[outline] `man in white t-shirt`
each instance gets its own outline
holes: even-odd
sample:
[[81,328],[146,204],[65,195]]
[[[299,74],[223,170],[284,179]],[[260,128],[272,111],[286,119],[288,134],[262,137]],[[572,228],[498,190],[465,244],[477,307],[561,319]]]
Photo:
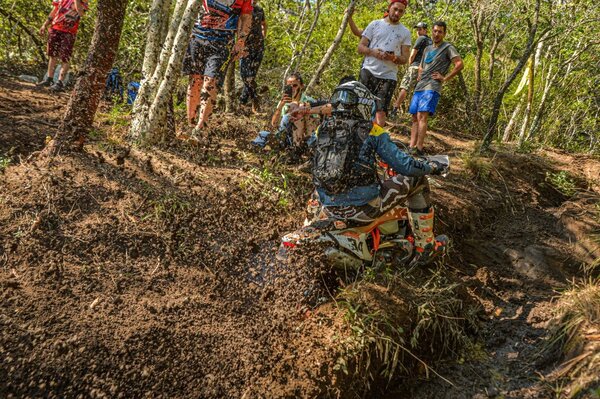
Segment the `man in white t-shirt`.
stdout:
[[372,21],[363,32],[361,40],[358,46],[358,52],[365,56],[360,74],[360,81],[377,97],[375,122],[381,126],[385,126],[387,111],[397,84],[398,65],[408,63],[411,41],[410,31],[399,20],[404,15],[407,5],[407,0],[390,0],[387,17],[383,19]]

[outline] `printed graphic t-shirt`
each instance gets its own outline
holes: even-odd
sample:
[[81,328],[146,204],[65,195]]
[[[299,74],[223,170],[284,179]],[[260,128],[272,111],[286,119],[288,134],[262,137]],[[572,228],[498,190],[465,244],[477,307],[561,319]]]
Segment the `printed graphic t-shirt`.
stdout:
[[[387,22],[383,18],[370,23],[364,31],[362,36],[370,40],[369,48],[380,49],[384,51],[391,51],[397,56],[401,56],[401,49],[403,45],[407,46],[411,46],[411,35],[409,30],[401,23],[394,25]],[[384,79],[397,80],[398,66],[391,61],[384,60],[380,60],[372,56],[366,56],[364,60],[363,67],[371,72],[376,78]]]
[[197,38],[205,40],[227,42],[231,40],[237,30],[238,21],[241,14],[252,14],[253,7],[252,0],[203,0],[204,14],[201,13],[193,29],[193,33]]
[[[52,4],[56,11],[52,24],[51,28],[55,30],[76,34],[79,26],[80,17],[75,7],[75,0],[52,0]],[[84,10],[88,10],[88,1],[82,0],[82,5]]]
[[421,78],[417,83],[415,90],[416,91],[432,90],[437,92],[441,92],[442,84],[440,81],[433,79],[431,75],[435,72],[438,72],[444,75],[448,72],[452,59],[460,55],[454,46],[446,42],[442,42],[437,48],[432,45],[428,46],[425,50],[421,62],[422,71]]

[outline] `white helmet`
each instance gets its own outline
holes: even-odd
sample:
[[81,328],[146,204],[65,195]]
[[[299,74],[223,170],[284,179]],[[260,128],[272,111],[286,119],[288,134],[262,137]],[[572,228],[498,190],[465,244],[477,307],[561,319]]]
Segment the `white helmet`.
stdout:
[[357,81],[351,81],[340,85],[335,89],[330,99],[330,103],[332,106],[332,112],[364,120],[372,120],[376,106],[377,97],[372,94],[363,84]]

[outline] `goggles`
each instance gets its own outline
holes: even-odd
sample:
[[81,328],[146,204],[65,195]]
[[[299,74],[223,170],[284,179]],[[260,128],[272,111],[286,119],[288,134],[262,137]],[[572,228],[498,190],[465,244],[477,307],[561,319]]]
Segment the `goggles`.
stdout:
[[353,106],[358,105],[359,101],[358,96],[354,92],[346,90],[339,90],[334,92],[330,99],[330,103],[334,108],[340,105],[347,106]]

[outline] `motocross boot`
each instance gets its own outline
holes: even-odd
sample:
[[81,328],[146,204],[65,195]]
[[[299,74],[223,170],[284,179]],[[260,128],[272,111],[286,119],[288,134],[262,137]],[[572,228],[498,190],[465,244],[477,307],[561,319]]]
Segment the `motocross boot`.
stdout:
[[444,235],[434,236],[433,230],[434,218],[434,210],[430,206],[428,212],[418,212],[409,210],[408,215],[415,241],[415,255],[411,263],[413,265],[424,265],[428,264],[437,257],[445,253],[448,242],[448,237]]

